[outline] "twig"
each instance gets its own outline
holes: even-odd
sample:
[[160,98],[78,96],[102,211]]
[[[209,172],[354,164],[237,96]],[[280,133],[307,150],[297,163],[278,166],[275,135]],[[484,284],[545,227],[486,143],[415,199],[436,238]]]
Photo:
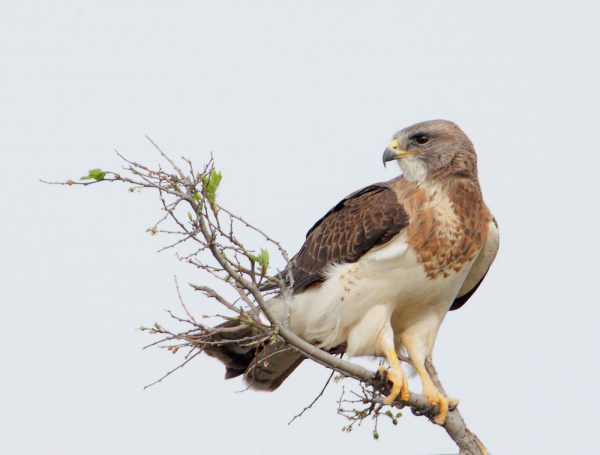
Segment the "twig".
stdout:
[[157,380],[143,387],[144,391],[148,388],[161,382],[176,371],[182,368],[186,365],[198,355],[203,351],[199,350],[196,353],[189,357],[183,362],[176,367],[169,371]]
[[301,417],[307,410],[311,409],[316,402],[321,398],[330,382],[335,374],[335,370],[332,370],[327,380],[319,393],[308,406],[304,407],[303,410],[293,417],[288,423],[288,425],[289,425],[296,420],[296,419]]
[[192,314],[190,312],[183,300],[178,283],[177,277],[174,274],[174,279],[177,292],[178,298],[184,310],[187,315],[195,325],[199,325]]

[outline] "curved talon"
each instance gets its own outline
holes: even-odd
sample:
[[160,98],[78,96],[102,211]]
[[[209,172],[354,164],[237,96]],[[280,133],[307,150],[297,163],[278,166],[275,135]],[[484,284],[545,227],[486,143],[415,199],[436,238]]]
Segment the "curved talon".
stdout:
[[434,423],[441,425],[445,423],[448,413],[448,399],[440,394],[438,396],[432,399],[430,397],[430,403],[439,407],[438,412],[433,418]]
[[404,387],[404,381],[402,375],[391,369],[388,373],[388,379],[392,384],[390,392],[385,398],[383,402],[386,405],[393,403],[396,399],[401,393],[401,392]]
[[378,375],[384,376],[385,372],[388,381],[391,383],[391,388],[389,394],[384,399],[383,404],[388,405],[394,402],[399,397],[400,401],[407,401],[409,397],[408,380],[397,358],[394,358],[395,354],[394,350],[386,353],[388,358],[390,361],[390,369],[387,370],[381,365],[378,370]]
[[438,412],[432,418],[433,422],[439,425],[443,425],[447,418],[449,410],[456,408],[459,402],[457,399],[444,396],[436,389],[426,389],[422,392],[427,398],[432,407],[429,411],[433,411],[436,407]]
[[413,415],[418,416],[422,416],[431,414],[436,408],[434,405],[433,407],[429,407],[424,409],[420,409],[413,407],[411,409]]

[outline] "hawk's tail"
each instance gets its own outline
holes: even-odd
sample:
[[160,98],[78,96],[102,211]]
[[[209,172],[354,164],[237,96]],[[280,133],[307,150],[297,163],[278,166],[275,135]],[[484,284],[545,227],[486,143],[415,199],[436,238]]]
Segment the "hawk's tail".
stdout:
[[[256,390],[273,391],[285,380],[305,358],[291,348],[280,343],[268,344],[264,346],[244,346],[243,342],[237,343],[236,341],[253,335],[252,327],[240,327],[241,323],[233,319],[217,326],[225,330],[217,332],[210,340],[212,344],[206,346],[204,350],[207,354],[220,360],[226,366],[225,379],[228,379],[243,375],[244,380],[249,387]],[[219,344],[222,340],[223,344]]]

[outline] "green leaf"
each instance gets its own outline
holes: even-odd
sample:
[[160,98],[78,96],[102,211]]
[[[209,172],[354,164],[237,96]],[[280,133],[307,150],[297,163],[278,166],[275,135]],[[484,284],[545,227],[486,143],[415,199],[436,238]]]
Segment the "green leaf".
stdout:
[[208,176],[203,177],[203,189],[204,193],[211,204],[214,204],[216,200],[216,193],[222,178],[222,173],[213,169]]
[[107,173],[107,172],[97,168],[96,168],[94,169],[89,170],[88,175],[81,177],[81,180],[89,180],[93,179],[97,181],[103,181]]
[[249,254],[249,258],[256,263],[260,265],[262,273],[266,273],[269,263],[270,258],[269,255],[268,251],[265,249],[261,249],[260,254],[256,256],[251,254]]

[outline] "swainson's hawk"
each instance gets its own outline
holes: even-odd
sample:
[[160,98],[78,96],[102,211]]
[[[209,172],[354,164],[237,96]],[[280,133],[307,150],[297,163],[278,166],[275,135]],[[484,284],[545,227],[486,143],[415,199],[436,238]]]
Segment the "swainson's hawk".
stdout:
[[[476,155],[472,143],[456,124],[444,120],[435,120],[417,124],[397,132],[383,155],[383,162],[398,161],[403,175],[387,182],[370,185],[348,196],[334,207],[309,230],[304,245],[291,262],[293,277],[293,294],[288,308],[290,329],[305,339],[327,350],[343,347],[349,355],[386,357],[390,364],[389,377],[393,385],[385,403],[408,398],[408,383],[397,354],[403,350],[421,378],[424,394],[440,411],[435,421],[443,424],[448,410],[448,400],[434,385],[424,365],[426,357],[431,354],[438,329],[447,312],[461,307],[479,286],[495,257],[499,242],[497,225],[483,200],[478,180]],[[302,355],[290,350],[269,354],[269,362],[258,361],[266,354],[230,344],[207,349],[208,353],[221,359],[227,366],[226,378],[243,374],[250,387],[273,391],[302,361]],[[281,296],[267,302],[276,315],[283,320],[287,307]]]

